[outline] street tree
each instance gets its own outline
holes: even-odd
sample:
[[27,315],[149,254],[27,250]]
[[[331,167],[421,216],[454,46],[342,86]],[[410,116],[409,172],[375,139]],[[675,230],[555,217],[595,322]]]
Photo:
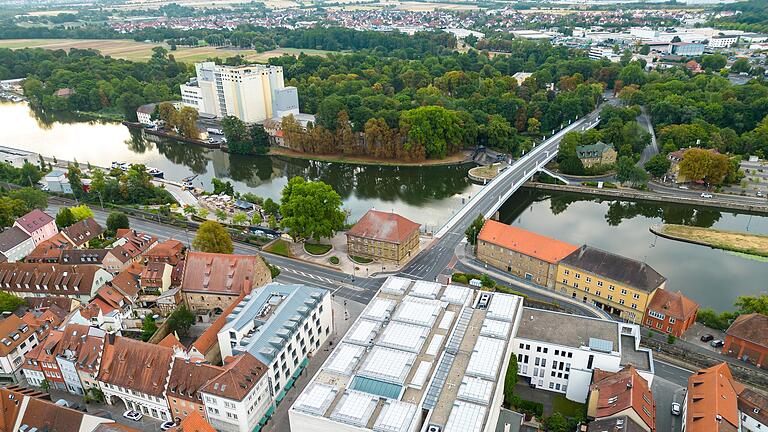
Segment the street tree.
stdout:
[[644,168],[654,177],[659,178],[665,175],[670,169],[671,163],[663,154],[657,154],[652,157],[644,164]]
[[198,250],[203,252],[232,254],[233,250],[233,246],[231,238],[229,234],[226,230],[220,223],[213,221],[205,221],[200,226],[193,241],[193,247]]
[[94,213],[89,206],[85,204],[81,204],[81,205],[70,208],[72,214],[77,222],[90,218],[94,217]]
[[77,220],[73,214],[70,208],[66,207],[62,207],[57,213],[55,218],[56,224],[59,229],[67,227],[77,222]]
[[679,174],[683,176],[690,181],[698,181],[702,180],[709,184],[718,185],[722,183],[729,171],[730,165],[728,156],[702,149],[693,148],[688,150],[683,154],[683,158],[679,165]]
[[107,218],[106,222],[107,230],[112,233],[116,233],[120,229],[126,229],[130,228],[129,219],[125,213],[115,211],[110,213]]
[[477,239],[480,231],[485,223],[485,218],[483,214],[479,214],[473,221],[470,225],[465,231],[465,233],[468,243],[474,246],[477,244]]
[[30,210],[36,208],[44,211],[48,204],[47,194],[40,190],[30,187],[26,187],[19,189],[10,191],[8,194],[8,198],[17,199],[23,201]]
[[342,203],[340,196],[331,186],[321,181],[308,181],[300,177],[292,177],[283,190],[280,207],[280,212],[282,216],[281,225],[288,230],[294,241],[303,241],[311,238],[318,242],[321,238],[329,238],[343,228],[346,217],[345,212],[341,209]]
[[246,225],[248,222],[248,217],[246,213],[242,212],[237,212],[232,218],[232,222],[236,225]]

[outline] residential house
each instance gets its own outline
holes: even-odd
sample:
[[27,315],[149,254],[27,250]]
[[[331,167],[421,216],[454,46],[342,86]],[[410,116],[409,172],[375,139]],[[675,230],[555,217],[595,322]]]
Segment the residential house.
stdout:
[[704,70],[697,61],[693,60],[687,61],[684,67],[689,71],[694,74],[696,74],[704,72]]
[[184,271],[181,287],[186,305],[191,311],[210,310],[217,316],[243,293],[249,294],[255,289],[263,286],[271,281],[271,272],[262,258],[257,255],[238,255],[197,252],[189,252],[185,261]]
[[666,278],[645,263],[595,248],[585,244],[559,262],[558,268],[556,288],[560,293],[585,302],[589,302],[628,322],[642,322],[646,308],[655,291],[666,286]]
[[679,291],[675,293],[662,289],[657,289],[651,299],[646,309],[643,324],[648,327],[660,332],[673,335],[676,337],[681,337],[685,331],[695,323],[698,310],[698,304],[685,296]]
[[478,260],[510,273],[519,278],[550,288],[554,288],[556,279],[557,265],[560,260],[577,250],[578,246],[563,242],[509,225],[492,220],[486,220],[478,236],[476,253]]
[[61,260],[61,255],[62,251],[68,250],[74,247],[62,233],[57,233],[57,234],[46,240],[37,244],[35,248],[27,255],[24,261],[30,263],[59,263]]
[[224,367],[224,371],[204,385],[200,390],[205,406],[207,419],[216,430],[224,432],[249,432],[255,430],[272,405],[266,366],[249,353],[244,353],[232,358],[227,358]]
[[102,238],[105,230],[91,217],[89,217],[61,230],[61,233],[73,244],[76,249],[88,248],[90,244],[90,241],[96,238]]
[[105,257],[103,262],[105,269],[114,274],[118,273],[133,263],[140,262],[142,254],[146,252],[157,244],[157,237],[145,233],[141,233],[134,230],[122,229],[117,232],[117,240],[113,241],[113,246]]
[[107,335],[98,373],[98,382],[108,404],[115,404],[118,400],[122,401],[126,408],[137,411],[156,419],[167,421],[172,419],[168,406],[166,396],[166,388],[174,360],[174,350],[168,347],[146,343],[129,338],[112,335]]
[[62,330],[62,335],[56,348],[55,356],[58,367],[64,380],[65,386],[67,391],[73,394],[80,395],[84,395],[84,390],[77,367],[77,363],[80,352],[89,337],[95,338],[103,340],[104,336],[104,332],[86,325],[69,324]]
[[370,210],[346,233],[348,254],[399,265],[407,261],[411,256],[416,254],[419,248],[419,224],[399,215],[375,210]]
[[73,314],[70,319],[69,323],[76,323],[98,328],[105,332],[112,334],[120,334],[124,327],[123,322],[132,316],[134,302],[117,289],[106,285],[98,290],[88,305],[84,306]]
[[158,262],[170,264],[172,266],[177,265],[184,257],[184,245],[179,240],[169,239],[159,243],[144,254],[145,262]]
[[764,369],[768,369],[768,316],[756,313],[739,315],[734,321],[727,330],[722,353],[752,364]]
[[26,379],[29,384],[39,387],[43,387],[43,381],[46,381],[49,388],[61,390],[66,390],[65,382],[57,363],[55,355],[57,345],[63,334],[60,330],[52,330],[49,335],[25,356],[26,360],[23,367],[23,372]]
[[178,423],[192,413],[205,414],[204,406],[200,390],[206,383],[220,375],[225,370],[221,367],[195,361],[176,359],[169,380],[166,393],[168,402],[173,420]]
[[138,121],[140,123],[143,125],[154,126],[155,122],[151,118],[156,108],[157,104],[153,103],[148,103],[150,104],[145,104],[138,107],[136,112]]
[[34,249],[35,245],[31,236],[17,226],[11,226],[0,233],[0,261],[9,262],[13,262],[20,261]]
[[80,346],[75,365],[84,394],[89,394],[92,389],[100,391],[100,387],[97,378],[99,366],[99,362],[104,348],[105,336],[102,332],[100,336],[91,329],[83,342]]
[[55,91],[54,91],[53,95],[57,97],[66,99],[75,94],[77,94],[75,90],[71,88],[62,88]]
[[58,230],[54,218],[39,209],[35,209],[15,220],[14,226],[19,228],[32,237],[35,246],[44,241],[52,237],[58,233]]
[[140,277],[140,284],[144,292],[151,292],[162,293],[168,290],[171,285],[171,277],[173,268],[170,264],[159,262],[148,262],[145,266]]
[[0,322],[0,380],[8,382],[20,382],[22,375],[21,370],[25,359],[25,355],[38,345],[40,339],[40,335],[35,327],[30,325],[16,315],[12,314],[4,318]]
[[169,432],[216,432],[216,431],[205,418],[204,416],[196,412],[192,412],[191,414],[183,418],[180,423],[176,427],[169,430]]
[[605,372],[616,372],[631,364],[648,383],[652,384],[654,367],[651,350],[640,348],[640,327],[636,325],[525,307],[512,345],[518,359],[518,373],[532,387],[561,393],[571,400],[582,403],[586,402],[594,370],[599,369]]
[[[667,155],[667,158],[671,163],[669,172],[675,183],[679,184],[691,182],[685,176],[680,174],[680,170],[679,163],[683,160],[685,153],[693,147],[687,147],[689,148],[682,149],[672,152]],[[703,149],[715,154],[720,152],[716,149]]]
[[141,290],[139,274],[143,267],[137,266],[136,268],[130,267],[124,270],[113,278],[109,283],[110,286],[116,289],[124,295],[128,299],[135,303],[139,296]]
[[63,296],[77,299],[82,302],[87,302],[99,288],[112,279],[112,275],[95,265],[75,265],[32,263],[0,263],[0,288],[19,297],[36,297]]
[[49,296],[51,297],[25,297],[24,299],[29,309],[35,311],[44,312],[49,309],[56,307],[61,309],[68,313],[78,308],[82,304],[79,300],[67,297]]
[[167,316],[173,312],[179,305],[183,303],[183,299],[180,287],[174,287],[163,292],[156,298],[155,303],[160,310],[160,314],[163,316]]
[[599,165],[608,165],[615,164],[617,159],[617,153],[613,146],[602,142],[603,141],[598,141],[597,143],[589,145],[579,146],[576,147],[576,155],[581,161],[584,167],[587,168]]
[[763,432],[768,429],[768,396],[757,392],[748,388],[746,388],[738,394],[738,406],[741,420],[742,432]]
[[711,367],[699,370],[688,378],[687,390],[682,412],[682,422],[681,432],[735,432],[740,431],[740,419],[738,409],[738,394],[743,390],[743,386],[734,379],[726,362]]
[[79,265],[86,264],[103,265],[103,261],[109,251],[108,249],[61,249],[58,262],[62,264]]
[[218,338],[218,334],[229,320],[229,317],[245,297],[245,293],[242,293],[239,297],[228,306],[201,335],[193,343],[189,350],[190,358],[197,359],[203,359],[211,363],[219,364],[222,360],[221,352],[219,348]]
[[282,398],[285,388],[292,383],[298,373],[305,367],[309,360],[330,335],[333,328],[331,295],[329,291],[304,285],[286,285],[278,283],[272,283],[255,293],[246,296],[234,310],[221,330],[218,334],[219,347],[223,358],[247,351],[268,367],[268,378],[271,386],[270,391],[274,398]]
[[595,368],[587,406],[587,416],[588,420],[618,419],[629,418],[646,432],[654,432],[656,428],[656,407],[649,384],[638,372],[634,366],[629,365],[616,372],[606,372]]
[[48,191],[53,192],[68,194],[72,194],[73,192],[71,185],[67,177],[67,173],[63,171],[59,170],[52,170],[51,172],[45,175],[44,180]]
[[116,424],[113,420],[89,414],[53,403],[48,394],[27,388],[16,386],[0,387],[0,409],[3,414],[0,425],[0,429],[7,431],[18,431],[23,432],[46,431],[89,432],[136,432],[134,428],[124,427],[117,429],[108,427]]
[[613,417],[591,421],[587,426],[587,432],[645,432],[644,424],[639,423],[628,416],[619,416],[617,417]]

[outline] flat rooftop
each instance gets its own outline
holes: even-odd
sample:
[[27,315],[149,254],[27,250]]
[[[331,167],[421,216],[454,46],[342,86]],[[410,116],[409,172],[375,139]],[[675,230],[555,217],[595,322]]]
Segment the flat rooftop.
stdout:
[[434,424],[449,432],[481,429],[488,419],[496,386],[504,384],[501,375],[504,363],[511,354],[512,329],[522,308],[522,297],[497,293],[487,293],[492,296],[487,308],[476,308],[477,292],[470,288],[390,276],[295,402],[291,410],[302,415],[323,418],[332,423],[380,432],[404,432],[421,429],[425,424]]
[[555,344],[578,349],[583,346],[590,347],[590,339],[608,341],[612,346],[614,351],[618,351],[619,343],[619,323],[605,320],[524,307],[522,316],[517,334],[517,338],[527,339]]

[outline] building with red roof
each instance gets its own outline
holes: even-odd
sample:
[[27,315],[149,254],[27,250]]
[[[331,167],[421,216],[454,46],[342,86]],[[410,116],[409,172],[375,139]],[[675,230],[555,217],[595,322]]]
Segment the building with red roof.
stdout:
[[654,293],[646,309],[643,324],[648,327],[660,332],[673,335],[679,338],[691,326],[695,323],[697,314],[699,307],[697,303],[683,295],[680,291],[676,292],[671,292],[664,289],[657,289]]
[[741,384],[735,381],[727,364],[722,363],[711,367],[700,370],[689,377],[686,396],[682,414],[683,418],[682,432],[735,432],[739,431],[738,395],[744,388]]
[[656,428],[656,407],[649,384],[638,372],[634,366],[629,365],[616,372],[607,372],[600,369],[595,369],[593,375],[593,384],[591,385],[587,408],[587,417],[591,420],[598,420],[615,418],[619,419],[627,417],[640,426],[647,432],[654,432]]
[[528,280],[538,285],[553,288],[556,281],[557,265],[559,261],[578,249],[578,246],[547,237],[539,234],[492,220],[487,220],[478,235],[477,248],[476,254],[478,259],[488,264],[513,274],[519,278]]
[[739,315],[726,332],[726,336],[722,350],[723,354],[735,357],[743,361],[751,363],[764,369],[768,369],[768,316],[756,313]]
[[40,243],[52,237],[58,233],[58,229],[55,222],[55,219],[46,213],[38,209],[34,209],[28,213],[18,218],[13,225],[21,229],[30,236],[31,236],[36,247]]
[[346,233],[348,254],[392,263],[399,265],[407,260],[419,250],[419,224],[397,214],[374,210],[370,210]]

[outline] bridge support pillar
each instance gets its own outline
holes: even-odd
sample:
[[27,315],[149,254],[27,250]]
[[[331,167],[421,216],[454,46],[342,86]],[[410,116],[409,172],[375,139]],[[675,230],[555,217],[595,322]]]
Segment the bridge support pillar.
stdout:
[[499,211],[496,211],[490,219],[495,221],[499,221],[500,213]]

